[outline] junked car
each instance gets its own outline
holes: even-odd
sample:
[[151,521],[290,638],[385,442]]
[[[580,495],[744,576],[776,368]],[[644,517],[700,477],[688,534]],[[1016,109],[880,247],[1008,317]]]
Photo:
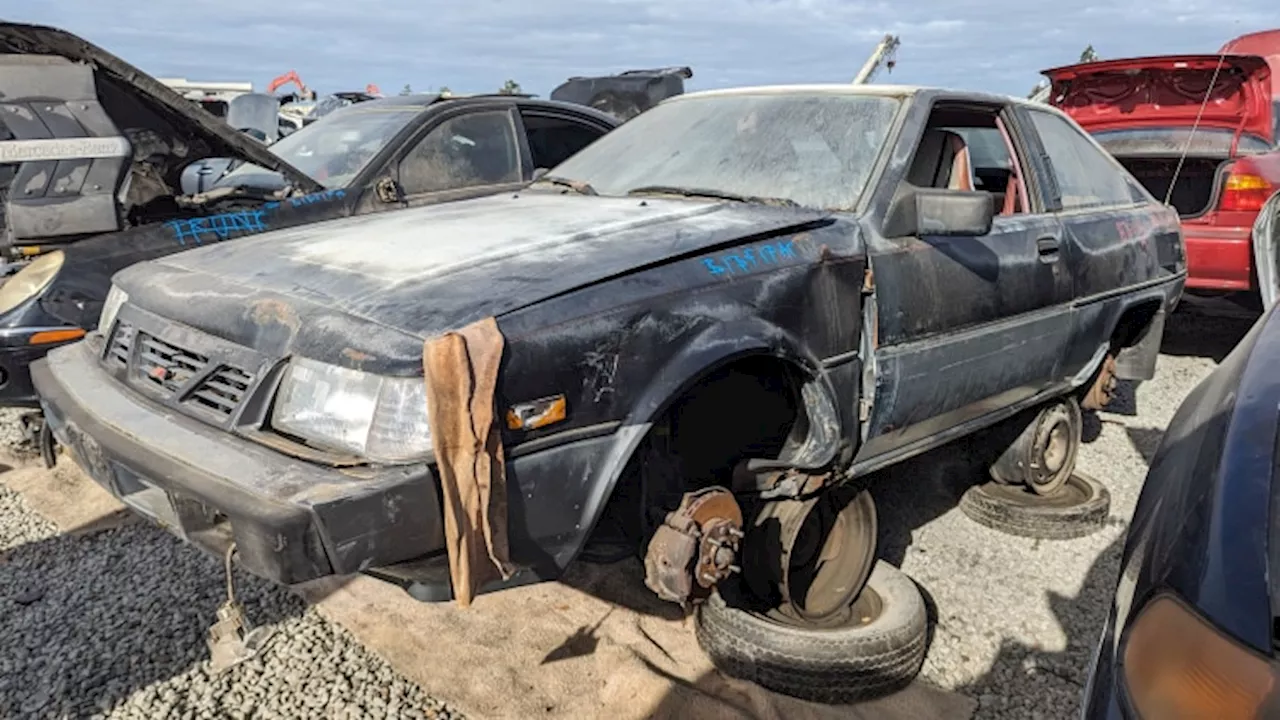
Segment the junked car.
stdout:
[[645,562],[645,583],[662,598],[699,609],[698,636],[720,667],[783,692],[830,702],[883,692],[915,676],[924,658],[926,627],[924,601],[908,577],[876,559],[877,520],[866,479],[874,471],[990,427],[1017,429],[993,459],[993,499],[1011,507],[1069,503],[1083,484],[1073,472],[1082,407],[1106,404],[1116,377],[1150,377],[1167,313],[1180,294],[1186,271],[1178,219],[1067,117],[1053,108],[986,94],[876,85],[808,85],[700,92],[669,98],[587,147],[521,191],[437,206],[308,225],[144,262],[117,273],[95,332],[33,364],[34,381],[52,432],[80,466],[127,504],[205,550],[236,555],[248,571],[283,584],[361,572],[399,584],[420,600],[469,602],[474,594],[556,577],[592,542],[625,538]]
[[[410,95],[358,103],[337,110],[268,146],[196,107],[144,73],[78,37],[55,28],[0,23],[0,156],[8,173],[2,246],[31,261],[0,287],[0,406],[37,407],[27,365],[52,348],[76,339],[95,326],[115,272],[134,263],[194,247],[321,220],[422,206],[519,188],[539,169],[552,167],[618,125],[622,120],[583,106],[509,95],[467,96]],[[38,416],[27,419],[30,432],[42,430]],[[195,194],[182,192],[183,180],[194,184]]]
[[1235,39],[1224,47],[1221,54],[1177,55],[1106,60],[1044,70],[1052,84],[1049,101],[1069,114],[1123,164],[1157,199],[1168,200],[1180,213],[1188,256],[1187,292],[1202,295],[1222,295],[1251,307],[1264,295],[1269,303],[1280,287],[1274,268],[1279,247],[1255,241],[1252,232],[1257,215],[1270,196],[1280,190],[1280,91],[1280,33],[1273,31]]

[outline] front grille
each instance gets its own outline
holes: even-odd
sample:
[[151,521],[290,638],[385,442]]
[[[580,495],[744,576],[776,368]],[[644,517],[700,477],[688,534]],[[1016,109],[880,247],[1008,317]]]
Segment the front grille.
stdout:
[[128,366],[135,333],[135,328],[131,324],[121,321],[116,324],[116,329],[111,338],[106,355],[108,363],[122,368]]
[[178,347],[146,333],[138,332],[136,336],[137,352],[136,376],[149,382],[168,396],[179,390],[194,376],[204,370],[209,361],[208,357]]
[[[111,335],[101,361],[109,368],[123,369],[130,383],[145,388],[162,399],[196,411],[197,416],[227,420],[234,414],[246,397],[255,380],[254,374],[236,366],[180,346],[139,329],[129,322],[120,319]],[[193,389],[188,389],[193,378],[201,378]]]
[[225,417],[229,417],[244,398],[254,379],[252,375],[231,366],[223,365],[200,384],[199,388],[192,394],[188,401]]

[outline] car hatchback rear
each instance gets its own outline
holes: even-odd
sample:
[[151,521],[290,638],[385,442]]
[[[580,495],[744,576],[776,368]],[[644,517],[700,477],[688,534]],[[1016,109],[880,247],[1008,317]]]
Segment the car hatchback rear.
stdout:
[[1280,187],[1280,153],[1276,148],[1278,110],[1268,59],[1252,55],[1187,55],[1122,59],[1080,64],[1043,71],[1053,82],[1049,102],[1067,112],[1138,179],[1156,198],[1168,201],[1181,216],[1188,258],[1188,291],[1253,291],[1258,289],[1250,234],[1259,210]]

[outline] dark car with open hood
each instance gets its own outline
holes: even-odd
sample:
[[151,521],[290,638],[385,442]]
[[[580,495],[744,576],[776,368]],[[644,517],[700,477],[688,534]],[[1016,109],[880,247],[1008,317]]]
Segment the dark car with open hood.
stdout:
[[[94,328],[115,272],[136,262],[198,246],[333,218],[403,209],[515,189],[527,183],[537,169],[552,167],[623,122],[587,106],[512,95],[468,96],[409,95],[352,104],[269,145],[211,115],[145,73],[75,35],[53,28],[0,22],[0,252],[25,266],[0,286],[0,406],[37,406],[27,369],[30,361]],[[214,167],[218,176],[201,175]]]
[[916,586],[897,569],[876,561],[877,519],[867,479],[876,470],[980,431],[995,439],[990,481],[968,491],[970,516],[1010,532],[1058,537],[1091,532],[1107,517],[1107,490],[1074,470],[1083,409],[1107,404],[1116,378],[1150,378],[1167,314],[1179,298],[1186,271],[1178,219],[1062,112],[1042,105],[977,93],[872,85],[818,85],[735,89],[680,95],[639,114],[518,192],[296,227],[140,263],[117,273],[95,332],[33,364],[34,381],[53,434],[85,470],[129,505],[199,547],[238,558],[244,569],[283,584],[361,572],[399,584],[420,600],[469,602],[476,593],[557,577],[576,558],[627,552],[643,556],[646,584],[664,599],[698,609],[699,639],[725,671],[801,697],[838,702],[885,692],[918,673],[926,645],[926,606]]

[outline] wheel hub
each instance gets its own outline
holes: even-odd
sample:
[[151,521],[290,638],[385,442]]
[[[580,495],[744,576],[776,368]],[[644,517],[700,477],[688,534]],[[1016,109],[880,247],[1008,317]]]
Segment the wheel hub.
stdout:
[[667,515],[662,525],[658,527],[648,545],[644,560],[646,585],[660,597],[683,606],[704,600],[716,584],[740,570],[735,563],[740,540],[743,536],[741,511],[731,492],[722,487],[710,487],[684,495],[678,508]]

